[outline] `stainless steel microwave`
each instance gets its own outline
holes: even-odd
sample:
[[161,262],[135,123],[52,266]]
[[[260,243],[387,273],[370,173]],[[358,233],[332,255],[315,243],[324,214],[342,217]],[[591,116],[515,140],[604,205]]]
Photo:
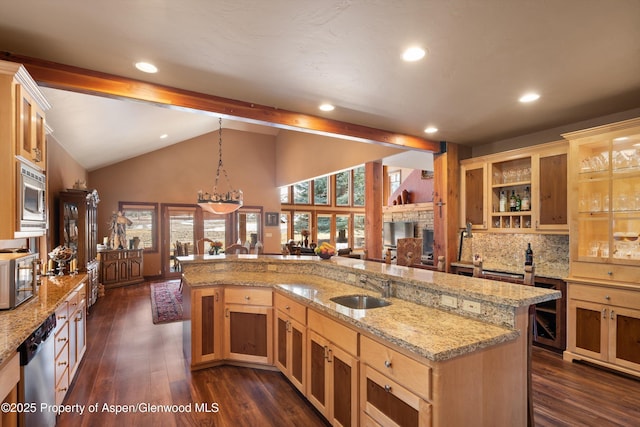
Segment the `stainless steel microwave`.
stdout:
[[29,234],[38,235],[42,235],[47,227],[46,190],[46,178],[43,173],[23,162],[19,162],[18,191],[18,227],[16,235],[28,236]]
[[34,296],[36,291],[38,276],[38,262],[39,258],[38,254],[10,253],[2,253],[0,256],[0,309],[12,309]]

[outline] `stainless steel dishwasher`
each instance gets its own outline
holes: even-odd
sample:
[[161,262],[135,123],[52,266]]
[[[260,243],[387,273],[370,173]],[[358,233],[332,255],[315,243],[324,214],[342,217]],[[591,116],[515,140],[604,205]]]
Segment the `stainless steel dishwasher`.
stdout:
[[56,423],[56,413],[52,410],[48,410],[42,407],[42,404],[55,405],[55,388],[54,343],[53,330],[56,325],[56,318],[54,313],[44,321],[19,347],[21,370],[21,381],[19,389],[20,401],[24,403],[35,403],[35,410],[22,412],[19,425],[31,427],[53,427]]

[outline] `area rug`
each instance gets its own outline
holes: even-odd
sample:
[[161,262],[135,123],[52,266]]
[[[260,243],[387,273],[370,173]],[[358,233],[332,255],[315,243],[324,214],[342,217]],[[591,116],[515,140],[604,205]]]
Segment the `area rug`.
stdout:
[[172,281],[159,282],[150,284],[151,305],[153,321],[154,324],[166,323],[178,321],[181,321],[183,317],[182,296],[180,289],[180,280],[170,280]]

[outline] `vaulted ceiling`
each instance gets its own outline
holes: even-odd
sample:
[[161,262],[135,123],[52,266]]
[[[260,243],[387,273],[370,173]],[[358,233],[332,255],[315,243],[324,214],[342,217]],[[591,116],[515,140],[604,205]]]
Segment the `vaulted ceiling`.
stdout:
[[[361,0],[186,0],[175,2],[116,0],[101,3],[78,0],[23,0],[3,3],[0,19],[0,50],[163,85],[438,141],[444,140],[466,145],[482,144],[640,107],[640,0],[566,0],[554,2],[535,0],[417,0],[413,1]],[[124,142],[115,152],[128,157],[217,128],[216,117],[152,106],[45,89],[53,107],[47,117],[57,140],[71,152],[85,152]],[[402,62],[401,51],[414,44],[425,48],[427,54],[421,61]],[[278,129],[244,122],[240,116],[232,126],[251,131],[273,133]],[[152,61],[160,70],[155,74],[142,74],[132,66],[136,61]],[[539,92],[540,100],[527,104],[518,103],[518,97],[529,91]],[[335,110],[327,113],[317,110],[321,102],[333,103]],[[438,127],[438,133],[425,135],[427,125]],[[90,169],[98,166],[83,159],[84,166]],[[158,135],[169,134],[168,140],[159,140]]]

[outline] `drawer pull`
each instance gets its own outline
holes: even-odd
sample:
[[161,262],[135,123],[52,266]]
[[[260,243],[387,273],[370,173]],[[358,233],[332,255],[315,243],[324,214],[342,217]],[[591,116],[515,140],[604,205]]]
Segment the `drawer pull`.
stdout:
[[60,316],[59,315],[58,320],[66,320],[67,318],[67,316]]
[[243,298],[247,301],[251,300],[250,299],[250,296],[246,296]]
[[285,308],[286,310],[290,310],[290,306],[288,305],[286,305]]
[[58,366],[63,366],[67,365],[67,362],[65,361],[60,361],[62,362],[58,362]]
[[390,368],[392,366],[392,362],[388,360],[385,360],[384,365],[386,368]]
[[67,338],[65,337],[60,338],[56,339],[59,341],[57,342],[63,342],[67,341]]
[[604,298],[606,299],[604,300],[610,300],[610,296],[608,295],[607,294]]
[[60,392],[66,392],[67,390],[66,386],[65,388],[61,388],[57,390]]
[[385,385],[384,388],[386,392],[390,393],[392,389],[390,385]]
[[608,271],[607,274],[607,275],[612,276],[613,274],[613,272],[612,271]]

